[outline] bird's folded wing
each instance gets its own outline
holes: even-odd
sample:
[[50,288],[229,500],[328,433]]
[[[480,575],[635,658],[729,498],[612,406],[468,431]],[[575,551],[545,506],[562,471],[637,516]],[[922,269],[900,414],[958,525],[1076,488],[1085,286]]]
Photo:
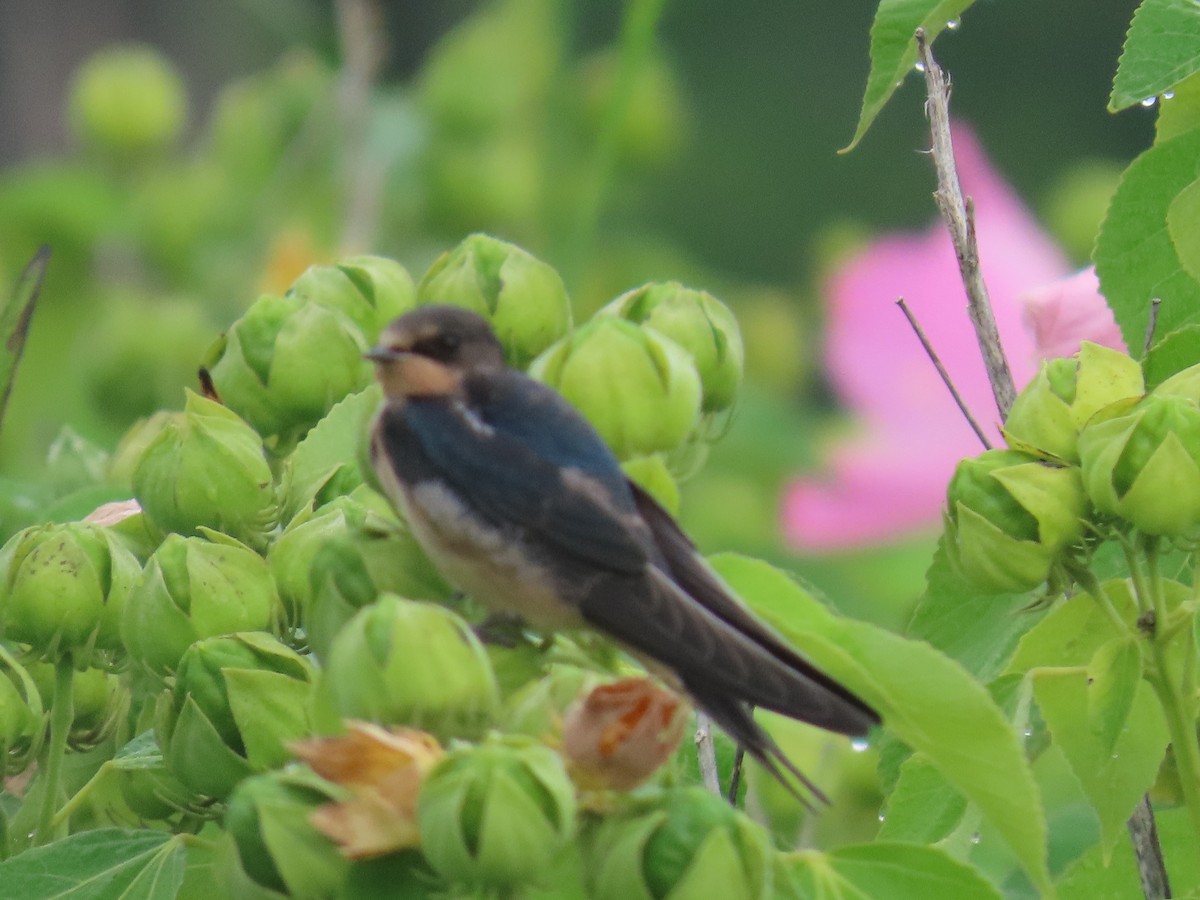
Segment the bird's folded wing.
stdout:
[[430,470],[491,524],[501,527],[511,524],[523,528],[528,536],[567,553],[586,564],[615,572],[638,572],[645,566],[645,549],[631,533],[626,522],[604,501],[605,493],[584,474],[555,465],[500,429],[481,429],[464,415],[462,408],[440,399],[406,403],[403,423],[382,421],[383,428],[409,428],[424,457],[422,468]]
[[758,644],[781,662],[837,695],[860,711],[859,719],[865,722],[852,733],[864,732],[868,726],[879,721],[879,717],[869,706],[847,689],[815,667],[769,627],[753,616],[698,553],[694,545],[673,520],[643,489],[631,482],[631,487],[639,513],[651,532],[666,569],[684,593],[729,625]]
[[634,650],[672,669],[689,691],[702,701],[705,696],[721,695],[778,712],[828,730],[851,735],[862,735],[877,720],[864,712],[861,701],[845,699],[844,690],[831,691],[824,676],[818,680],[811,677],[812,667],[798,668],[785,663],[748,636],[687,595],[668,574],[652,565],[642,577],[612,576],[595,581],[579,606],[584,620],[612,635]]

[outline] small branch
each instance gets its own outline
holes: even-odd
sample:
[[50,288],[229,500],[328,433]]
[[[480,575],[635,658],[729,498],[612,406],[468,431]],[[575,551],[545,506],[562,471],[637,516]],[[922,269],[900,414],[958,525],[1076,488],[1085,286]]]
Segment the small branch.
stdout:
[[712,725],[710,717],[702,712],[697,712],[697,728],[694,738],[697,749],[698,763],[704,787],[719,797],[722,795],[720,784],[714,743],[712,735]]
[[1162,298],[1155,297],[1150,302],[1150,307],[1148,321],[1144,339],[1143,350],[1143,357],[1149,352],[1151,345],[1157,326]]
[[16,371],[22,356],[32,317],[44,280],[51,253],[49,246],[43,245],[23,270],[10,298],[0,306],[0,423],[2,423],[15,378]]
[[1161,848],[1158,838],[1154,816],[1148,795],[1144,795],[1134,810],[1127,823],[1143,892],[1146,900],[1164,900],[1172,896]]
[[917,320],[902,296],[896,300],[897,305],[905,316],[921,344],[956,404],[985,449],[992,449],[992,445],[984,432],[972,415],[964,400],[955,387],[948,373]]
[[385,168],[370,157],[369,136],[371,113],[371,87],[384,59],[383,18],[379,0],[336,0],[336,10],[343,65],[339,88],[339,103],[343,129],[341,172],[345,189],[345,202],[341,251],[352,253],[366,252],[371,249],[379,214],[379,201]]
[[949,118],[949,86],[944,74],[933,57],[923,28],[918,28],[915,34],[920,59],[923,65],[927,91],[926,114],[930,122],[933,156],[937,174],[938,187],[933,196],[948,227],[968,300],[968,313],[973,325],[1001,419],[1006,418],[1016,395],[1012,375],[1005,357],[980,267],[973,206],[963,195],[954,160]]
[[745,746],[739,743],[736,750],[728,795],[728,800],[730,804],[736,806],[741,783],[745,754]]

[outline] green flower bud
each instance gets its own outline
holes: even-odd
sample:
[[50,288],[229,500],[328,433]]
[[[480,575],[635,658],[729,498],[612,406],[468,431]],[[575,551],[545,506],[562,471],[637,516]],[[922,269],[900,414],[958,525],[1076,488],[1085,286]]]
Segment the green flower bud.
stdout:
[[451,880],[492,885],[513,885],[544,872],[574,834],[575,795],[558,754],[532,740],[515,737],[497,738],[476,746],[468,746],[451,752],[428,774],[418,797],[418,813],[423,853],[436,872]]
[[482,7],[447,33],[432,50],[422,72],[420,90],[423,107],[440,131],[468,138],[486,138],[525,119],[541,107],[557,71],[562,40],[553,4],[544,0],[507,0]]
[[1144,385],[1140,364],[1124,353],[1084,341],[1078,354],[1071,358],[1054,358],[1043,363],[1038,373],[1016,398],[1004,426],[1005,436],[1010,448],[1069,462],[1078,462],[1078,434],[1086,422],[1103,407],[1120,400],[1143,395]]
[[502,717],[506,733],[520,734],[553,744],[561,739],[564,714],[578,698],[598,685],[604,680],[598,673],[571,665],[554,665],[541,677],[533,680],[506,701]]
[[370,384],[370,364],[362,357],[368,347],[363,331],[339,309],[290,294],[283,297],[264,295],[208,350],[205,360],[220,397],[230,408],[245,418],[264,438],[277,437],[280,449],[288,449],[343,397]]
[[426,152],[426,173],[424,183],[428,222],[441,233],[460,233],[482,227],[498,230],[526,228],[541,212],[544,175],[540,144],[527,132],[509,133],[505,132],[482,143],[457,141],[453,139],[432,141]]
[[309,662],[268,634],[248,632],[233,635],[208,638],[190,646],[180,662],[169,708],[164,711],[159,724],[159,738],[169,770],[194,792],[218,798],[226,796],[243,776],[281,765],[290,757],[285,744],[309,732],[308,712],[313,674]]
[[364,255],[345,259],[334,265],[317,265],[311,267],[299,276],[288,291],[289,295],[339,311],[356,324],[369,344],[373,344],[385,325],[393,319],[415,307],[416,293],[412,277],[400,263],[384,257]]
[[[122,800],[141,821],[164,821],[193,808],[194,794],[167,770],[159,753],[156,764],[148,760],[145,765],[131,766],[117,765],[112,769]],[[153,734],[149,733],[147,737],[153,739]]]
[[1078,469],[1053,466],[1018,451],[990,450],[960,462],[948,488],[946,523],[947,548],[951,558],[965,578],[979,590],[988,593],[1028,591],[1044,581],[1059,553],[1082,537],[1086,502]]
[[690,435],[698,421],[702,394],[700,378],[688,353],[671,339],[651,329],[643,329],[623,319],[607,316],[594,318],[546,350],[531,365],[529,374],[559,391],[586,416],[619,458],[624,459],[675,449]]
[[69,120],[75,134],[84,143],[112,157],[131,157],[166,148],[180,133],[186,118],[186,97],[181,79],[169,62],[156,51],[146,46],[131,45],[104,49],[92,56],[76,74],[69,101]]
[[287,459],[281,474],[280,485],[282,521],[289,522],[304,510],[311,512],[338,497],[350,493],[364,484],[364,472],[374,473],[369,461],[369,427],[381,404],[382,392],[377,383],[362,391],[350,395],[335,405],[330,411],[300,442]]
[[[75,749],[85,749],[95,746],[110,734],[129,707],[129,692],[118,676],[99,668],[87,668],[73,672],[71,695],[74,716],[69,735],[70,746]],[[56,678],[55,665],[47,662],[35,662],[27,665],[27,671],[45,708],[53,708],[56,698]]]
[[505,349],[506,359],[512,365],[523,369],[539,353],[566,333],[571,328],[571,308],[562,279],[554,269],[517,246],[479,232],[466,238],[457,247],[438,258],[423,277],[417,289],[419,304],[448,304],[468,308],[488,318]]
[[121,625],[122,636],[129,656],[159,676],[173,673],[187,648],[200,639],[242,631],[269,631],[278,626],[283,614],[279,596],[265,560],[244,545],[212,532],[213,540],[170,534],[149,559],[141,580],[124,606]]
[[380,592],[387,591],[418,599],[435,600],[445,599],[451,591],[405,526],[398,521],[385,499],[364,486],[348,496],[340,497],[315,512],[299,514],[272,546],[268,558],[284,601],[293,617],[299,611],[312,648],[323,659],[335,633],[358,609],[374,601]]
[[217,97],[211,129],[212,154],[222,169],[227,170],[245,186],[260,184],[278,173],[282,158],[310,120],[314,105],[328,95],[333,75],[315,55],[301,52],[286,54],[276,66],[225,87]]
[[300,772],[277,771],[244,779],[230,796],[224,819],[224,826],[234,840],[239,861],[245,874],[258,885],[296,898],[328,898],[338,896],[349,865],[332,843],[309,823],[311,812],[331,799],[330,788],[314,776]]
[[358,613],[334,636],[321,677],[320,691],[340,717],[364,719],[386,725],[401,724],[429,731],[439,737],[478,735],[491,721],[498,703],[498,688],[486,653],[467,624],[450,610],[432,604],[415,602],[386,594]]
[[[661,166],[675,156],[683,143],[687,128],[683,94],[676,74],[660,54],[651,54],[643,63],[634,82],[628,89],[625,111],[612,137],[618,158],[629,165],[648,168]],[[614,47],[595,53],[580,64],[579,73],[582,113],[589,143],[607,139],[613,126],[608,120],[614,92],[620,89],[620,55]]]
[[687,288],[677,282],[647,284],[622,295],[603,308],[597,315],[613,315],[653,329],[672,339],[690,354],[701,379],[703,394],[703,412],[717,412],[732,406],[743,375],[744,349],[737,321],[728,307],[707,292]]
[[673,790],[651,802],[634,803],[628,812],[607,818],[599,825],[588,844],[586,871],[591,879],[590,897],[600,900],[683,900],[715,897],[755,900],[772,897],[773,855],[768,836],[761,828],[721,798],[698,786]]
[[223,532],[255,548],[263,547],[274,525],[277,510],[272,477],[259,436],[242,419],[221,404],[188,392],[184,412],[171,416],[141,454],[133,474],[133,491],[146,516],[160,531],[195,535],[202,526]]
[[1175,396],[1187,398],[1195,402],[1200,402],[1200,364],[1196,364],[1177,372],[1156,386],[1151,392],[1157,396]]
[[1094,419],[1080,434],[1079,445],[1083,481],[1089,496],[1099,511],[1116,515],[1148,534],[1179,536],[1192,532],[1200,522],[1200,407],[1187,397],[1153,393],[1139,402],[1111,410],[1111,414]]
[[81,522],[30,527],[11,538],[0,552],[0,625],[6,638],[31,645],[40,656],[53,659],[66,652],[84,654],[93,648],[116,650],[121,647],[118,624],[123,606],[141,570],[136,559],[107,529]]
[[131,294],[99,298],[105,313],[94,329],[81,355],[88,374],[84,384],[92,408],[108,423],[123,429],[130,422],[176,402],[182,388],[196,382],[196,360],[211,340],[212,328],[200,304],[174,297],[167,303],[160,297],[149,298]]

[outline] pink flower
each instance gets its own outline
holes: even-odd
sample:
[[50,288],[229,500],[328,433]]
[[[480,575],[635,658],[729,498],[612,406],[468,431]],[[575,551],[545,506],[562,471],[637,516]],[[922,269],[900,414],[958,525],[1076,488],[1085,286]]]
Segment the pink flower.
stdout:
[[[828,445],[823,472],[799,477],[784,493],[783,526],[788,541],[803,551],[826,552],[888,542],[938,526],[946,487],[957,461],[982,449],[894,301],[904,296],[974,416],[999,443],[999,418],[971,325],[955,256],[944,225],[940,220],[922,234],[892,234],[879,239],[836,271],[826,287],[829,300],[825,362],[832,383],[843,405],[856,415],[852,431]],[[990,164],[971,131],[957,124],[952,132],[963,192],[974,199],[981,264],[1004,347],[1018,388],[1032,377],[1041,359],[1074,353],[1082,339],[1124,349],[1092,269],[1071,276],[1068,261]]]

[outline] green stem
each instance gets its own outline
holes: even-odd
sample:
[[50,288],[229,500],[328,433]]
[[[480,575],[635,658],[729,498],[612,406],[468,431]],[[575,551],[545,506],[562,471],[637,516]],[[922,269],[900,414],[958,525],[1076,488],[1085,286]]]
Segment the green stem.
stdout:
[[74,718],[73,687],[74,668],[71,653],[63,653],[55,663],[55,691],[52,704],[50,724],[50,739],[39,762],[41,776],[44,780],[39,819],[35,834],[35,845],[41,845],[51,840],[54,816],[61,793],[62,772],[67,750],[67,741]]
[[111,768],[111,761],[106,761],[99,768],[93,776],[60,808],[55,813],[50,824],[51,829],[56,829],[62,824],[69,821],[70,816],[75,812],[92,791],[102,778]]
[[577,277],[585,255],[591,248],[614,167],[621,128],[626,118],[637,80],[650,56],[653,47],[655,30],[661,17],[666,0],[627,0],[619,41],[620,51],[617,72],[587,175],[583,196],[576,205],[577,215],[559,268],[566,271],[568,286]]
[[1095,576],[1090,569],[1082,566],[1072,566],[1069,570],[1070,575],[1081,588],[1096,601],[1113,622],[1121,633],[1126,633],[1131,631],[1130,625],[1123,619]]
[[[1192,680],[1193,667],[1189,658],[1196,652],[1192,641],[1188,639],[1183,678],[1174,678],[1168,661],[1167,646],[1169,638],[1165,629],[1156,628],[1149,639],[1157,674],[1150,680],[1158,696],[1166,718],[1181,788],[1196,834],[1200,838],[1200,744],[1197,740],[1195,714],[1194,691],[1185,693],[1186,682]],[[1159,542],[1154,538],[1146,537],[1142,546],[1146,563],[1145,589],[1150,596],[1142,595],[1154,613],[1156,625],[1166,624],[1169,618],[1159,563]],[[1144,589],[1135,582],[1140,592]]]

